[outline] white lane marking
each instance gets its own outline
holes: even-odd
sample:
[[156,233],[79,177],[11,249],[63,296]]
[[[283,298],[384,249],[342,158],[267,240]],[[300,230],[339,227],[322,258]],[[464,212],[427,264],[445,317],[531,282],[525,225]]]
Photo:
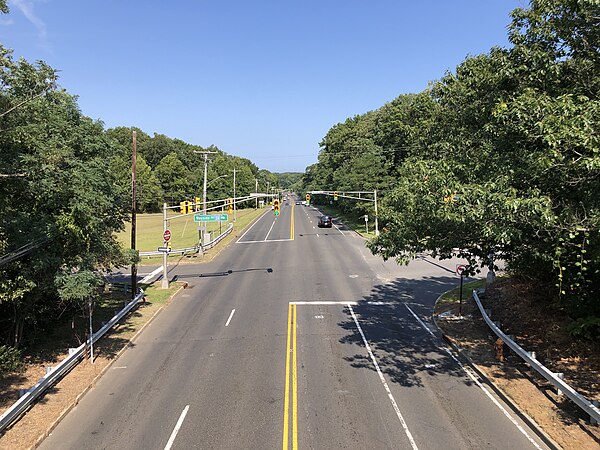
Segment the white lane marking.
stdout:
[[269,240],[268,239],[268,237],[272,230],[274,226],[275,222],[275,220],[273,220],[273,222],[264,240],[265,241]]
[[228,319],[225,325],[227,327],[229,324],[235,312],[235,308],[234,310],[233,308]]
[[354,312],[351,305],[347,304],[348,307],[364,343],[368,353],[372,361],[382,383],[385,389],[402,426],[406,435],[410,442],[413,450],[419,450],[413,438],[395,400],[376,360],[369,344]]
[[294,302],[289,302],[290,304],[295,305],[353,305],[355,306],[359,303],[355,302],[350,302],[344,301],[346,302],[328,301],[298,301]]
[[164,448],[164,450],[170,450],[174,442],[176,436],[182,424],[189,409],[189,405],[186,405],[186,406],[182,412],[171,435],[169,440]]
[[292,241],[292,239],[288,239],[275,239],[269,240],[251,241],[247,241],[237,242],[235,243],[242,244],[263,243],[280,242],[285,242]]
[[363,301],[359,302],[355,301],[293,301],[289,304],[296,305],[350,305],[354,306],[361,305],[368,305],[391,306],[397,306],[401,303],[395,302],[366,301],[368,302]]
[[253,227],[255,225],[266,215],[269,210],[266,210],[265,213],[258,218],[240,237],[236,242],[236,243],[240,243],[241,239],[245,238],[244,237]]
[[152,278],[163,270],[163,267],[159,267],[156,269],[141,280],[140,281],[141,284],[144,284],[149,282]]
[[[482,385],[472,372],[460,362],[446,346],[440,346],[462,369],[472,380],[476,384],[480,387],[483,391],[502,412],[535,447],[541,450],[541,448],[527,432],[508,412],[496,399],[489,391],[486,387]],[[413,311],[406,303],[405,306],[409,311],[426,331],[435,338],[435,335]]]
[[318,237],[320,237],[318,233],[315,235]]
[[120,369],[127,369],[127,366],[116,366],[118,367],[113,367],[113,370]]

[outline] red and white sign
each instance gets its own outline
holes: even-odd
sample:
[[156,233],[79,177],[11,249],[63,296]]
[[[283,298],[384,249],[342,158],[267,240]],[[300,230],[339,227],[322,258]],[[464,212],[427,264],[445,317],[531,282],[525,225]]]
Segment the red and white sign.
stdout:
[[456,265],[456,269],[455,271],[457,275],[461,276],[466,269],[466,266],[464,265]]
[[163,236],[164,241],[168,242],[169,241],[171,237],[171,233],[168,229],[164,231]]

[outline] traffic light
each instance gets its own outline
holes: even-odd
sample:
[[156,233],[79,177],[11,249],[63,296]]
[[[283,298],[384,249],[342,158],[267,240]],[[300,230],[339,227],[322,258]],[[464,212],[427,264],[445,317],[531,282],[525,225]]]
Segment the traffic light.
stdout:
[[306,204],[309,204],[310,202],[310,194],[307,193],[306,196]]
[[335,201],[339,200],[338,199],[338,192],[336,192],[338,191],[334,192],[333,196]]
[[277,199],[276,198],[273,202],[274,211],[274,215],[277,216],[280,214],[280,209],[279,200]]
[[194,203],[190,201],[187,201],[187,213],[190,214],[194,212]]
[[200,199],[199,197],[195,197],[195,211],[200,211],[201,206],[200,203]]
[[228,200],[228,214],[232,214],[233,212],[233,200],[234,199],[230,198]]
[[186,201],[181,201],[180,204],[180,214],[186,214],[187,210],[187,208]]

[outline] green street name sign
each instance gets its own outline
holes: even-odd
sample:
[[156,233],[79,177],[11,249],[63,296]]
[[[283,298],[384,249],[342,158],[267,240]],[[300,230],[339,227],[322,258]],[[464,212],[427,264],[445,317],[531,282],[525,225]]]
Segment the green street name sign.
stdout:
[[223,221],[227,221],[228,219],[228,215],[226,214],[207,215],[199,214],[195,214],[194,217],[194,221],[197,222],[202,222]]

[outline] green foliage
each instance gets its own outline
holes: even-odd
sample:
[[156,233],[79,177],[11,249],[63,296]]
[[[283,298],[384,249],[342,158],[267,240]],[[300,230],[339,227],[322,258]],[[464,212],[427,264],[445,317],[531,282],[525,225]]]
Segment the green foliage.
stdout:
[[13,372],[19,372],[22,368],[22,357],[21,352],[17,349],[3,344],[0,348],[0,374],[5,374]]
[[569,326],[569,333],[576,338],[585,339],[592,341],[596,341],[600,340],[600,317],[594,316],[586,316],[588,317],[581,318],[577,320]]
[[[359,190],[377,188],[381,194],[380,222],[383,233],[368,244],[373,252],[407,263],[416,252],[430,251],[439,257],[463,256],[475,267],[489,266],[500,257],[515,274],[556,286],[556,300],[560,299],[575,318],[600,313],[600,98],[599,15],[596,1],[535,0],[528,9],[515,9],[509,29],[510,49],[492,48],[489,53],[469,58],[419,95],[403,95],[379,109],[334,125],[322,141],[318,164],[308,167],[303,179],[304,190]],[[346,202],[340,202],[340,208],[351,208]]]

